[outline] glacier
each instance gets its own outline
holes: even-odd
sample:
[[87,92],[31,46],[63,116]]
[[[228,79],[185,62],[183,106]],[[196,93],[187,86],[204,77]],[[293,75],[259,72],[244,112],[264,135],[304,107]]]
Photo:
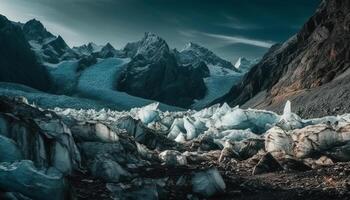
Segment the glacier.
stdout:
[[[0,189],[6,192],[6,195],[22,195],[29,198],[44,199],[41,194],[56,194],[55,199],[60,200],[70,196],[70,187],[66,179],[78,172],[87,171],[90,175],[107,183],[106,189],[116,198],[125,197],[141,198],[146,192],[153,199],[165,198],[168,193],[167,188],[174,183],[179,187],[189,188],[190,195],[203,198],[208,198],[225,193],[227,188],[222,167],[230,167],[233,162],[255,162],[253,173],[271,172],[273,166],[280,171],[292,167],[282,163],[292,160],[302,163],[310,169],[340,161],[350,161],[350,114],[313,119],[302,119],[292,111],[291,102],[287,102],[283,114],[262,110],[231,107],[226,104],[212,106],[201,110],[173,111],[162,111],[158,102],[141,107],[133,108],[127,111],[120,111],[108,109],[84,109],[62,108],[44,109],[29,103],[24,97],[13,100],[0,98],[3,105],[0,109]],[[109,85],[106,81],[100,85]],[[272,162],[271,166],[265,163]]]

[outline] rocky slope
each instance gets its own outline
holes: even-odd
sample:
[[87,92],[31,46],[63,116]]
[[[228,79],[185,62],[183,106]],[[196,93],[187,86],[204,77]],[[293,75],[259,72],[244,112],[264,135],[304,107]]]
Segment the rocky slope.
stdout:
[[300,32],[283,44],[273,46],[260,62],[248,73],[240,84],[232,88],[230,92],[225,96],[216,102],[228,102],[232,105],[241,105],[248,107],[264,108],[273,110],[280,111],[285,101],[289,98],[295,105],[295,110],[304,116],[319,116],[329,114],[336,114],[348,112],[350,108],[348,97],[350,95],[348,82],[349,76],[350,56],[349,52],[350,42],[350,2],[339,0],[327,0],[322,2],[315,14],[308,21],[303,27]]
[[48,73],[44,67],[39,64],[36,60],[35,55],[31,50],[30,46],[25,38],[25,35],[19,26],[14,24],[5,17],[0,14],[0,81],[5,82],[13,82],[27,85],[34,88],[42,90],[47,90],[50,86],[50,82]]

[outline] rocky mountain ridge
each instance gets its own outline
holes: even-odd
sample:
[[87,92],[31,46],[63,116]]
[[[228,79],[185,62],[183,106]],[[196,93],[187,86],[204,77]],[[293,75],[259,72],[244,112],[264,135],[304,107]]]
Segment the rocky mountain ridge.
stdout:
[[10,21],[4,16],[0,15],[0,77],[0,81],[7,82],[13,82],[22,84],[27,85],[34,88],[46,91],[50,88],[50,82],[49,75],[47,71],[44,66],[40,65],[35,58],[35,54],[31,51],[31,47],[28,43],[22,30],[19,26],[14,24]]
[[300,32],[281,45],[275,45],[270,50],[263,58],[245,77],[242,82],[231,89],[229,94],[215,102],[228,102],[232,105],[242,105],[246,107],[250,107],[261,108],[280,111],[283,107],[283,103],[288,99],[292,100],[298,112],[304,116],[320,116],[330,114],[340,114],[349,111],[349,106],[347,99],[349,95],[348,77],[348,71],[350,64],[350,55],[348,50],[350,43],[349,32],[350,14],[350,2],[339,0],[329,0],[323,2],[316,12],[303,27]]

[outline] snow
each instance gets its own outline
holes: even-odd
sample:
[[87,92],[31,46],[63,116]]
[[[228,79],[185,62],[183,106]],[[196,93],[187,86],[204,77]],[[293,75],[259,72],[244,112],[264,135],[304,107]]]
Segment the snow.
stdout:
[[51,64],[49,70],[50,73],[52,78],[53,83],[57,88],[55,89],[61,93],[70,93],[74,90],[77,83],[78,73],[77,75],[78,61],[63,61],[55,65]]
[[118,109],[118,106],[111,103],[106,102],[102,102],[97,100],[88,99],[84,98],[72,97],[64,95],[56,95],[42,92],[20,84],[8,83],[4,83],[0,82],[0,95],[11,97],[26,97],[30,103],[40,106],[42,108],[53,108],[58,107],[65,108],[88,109],[96,109],[109,108]]
[[[154,101],[132,96],[124,92],[120,92],[116,90],[117,86],[117,80],[120,74],[123,69],[124,65],[130,61],[130,59],[109,58],[99,62],[83,71],[80,77],[78,84],[77,89],[79,96],[91,99],[93,99],[114,104],[118,107],[119,110],[126,110],[130,109],[134,107],[141,107],[153,103]],[[160,103],[159,106],[162,110],[183,110],[180,108],[170,106]]]
[[193,109],[200,109],[206,106],[219,97],[223,96],[229,92],[233,85],[237,84],[241,79],[243,74],[235,72],[234,71],[223,67],[212,65],[208,65],[208,67],[210,72],[210,76],[204,79],[205,84],[207,88],[207,92],[204,98],[196,101],[192,106]]
[[53,169],[50,169],[46,171],[41,171],[35,168],[34,164],[28,160],[23,160],[23,161],[11,163],[5,163],[7,162],[0,163],[0,186],[3,190],[11,192],[18,192],[24,195],[33,199],[41,200],[45,200],[49,195],[51,200],[60,200],[64,199],[67,191],[66,185],[62,175],[57,171]]
[[186,117],[184,119],[184,127],[186,131],[187,135],[187,140],[191,140],[197,137],[196,130],[196,128],[193,123],[194,123],[190,118]]
[[148,124],[154,121],[155,121],[158,116],[158,112],[157,109],[159,105],[159,103],[158,102],[149,105],[142,108],[138,111],[138,116],[141,121],[145,124]]

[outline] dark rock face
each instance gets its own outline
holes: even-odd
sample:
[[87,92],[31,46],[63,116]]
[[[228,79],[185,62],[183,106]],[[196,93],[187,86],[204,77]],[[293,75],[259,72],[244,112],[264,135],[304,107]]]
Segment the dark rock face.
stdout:
[[48,73],[44,67],[39,65],[36,60],[35,54],[31,51],[30,46],[26,40],[22,31],[20,27],[15,25],[11,22],[5,17],[0,15],[0,81],[7,82],[12,82],[24,84],[37,89],[44,90],[48,90],[50,86],[50,82]]
[[26,39],[32,46],[32,48],[36,53],[39,61],[42,62],[54,63],[54,64],[58,63],[62,60],[67,60],[77,58],[78,55],[69,47],[61,36],[57,37],[50,33],[46,29],[40,21],[33,19],[24,24],[22,28]]
[[216,102],[228,102],[232,105],[243,104],[248,107],[265,108],[275,110],[281,110],[286,100],[290,99],[295,107],[297,112],[303,116],[316,116],[341,113],[349,111],[350,105],[347,100],[349,95],[348,75],[348,69],[350,65],[350,55],[349,51],[350,45],[350,2],[339,0],[328,0],[323,2],[314,16],[312,16],[299,33],[283,44],[273,46],[260,62],[248,73],[240,84],[233,87],[229,94],[228,94]]
[[187,107],[191,105],[194,99],[199,99],[205,96],[206,89],[203,78],[209,74],[209,71],[207,67],[204,63],[198,63],[194,65],[180,66],[164,40],[155,35],[150,33],[146,33],[144,38],[139,42],[128,44],[124,50],[128,56],[133,58],[119,78],[118,90],[127,92],[129,94],[166,103],[172,105],[183,107]]
[[48,38],[52,38],[56,37],[49,32],[48,32],[41,22],[35,19],[32,19],[23,25],[23,28],[22,28],[26,38],[28,41],[33,40],[41,42],[45,42],[43,41]]
[[123,52],[119,51],[121,50],[117,50],[109,43],[106,44],[106,45],[102,47],[101,51],[100,51],[96,53],[94,53],[94,56],[99,58],[103,58],[118,57],[125,57]]
[[278,162],[270,153],[266,153],[261,159],[258,163],[254,168],[253,171],[253,175],[255,175],[259,174],[272,172],[284,170],[283,169],[282,167]]

